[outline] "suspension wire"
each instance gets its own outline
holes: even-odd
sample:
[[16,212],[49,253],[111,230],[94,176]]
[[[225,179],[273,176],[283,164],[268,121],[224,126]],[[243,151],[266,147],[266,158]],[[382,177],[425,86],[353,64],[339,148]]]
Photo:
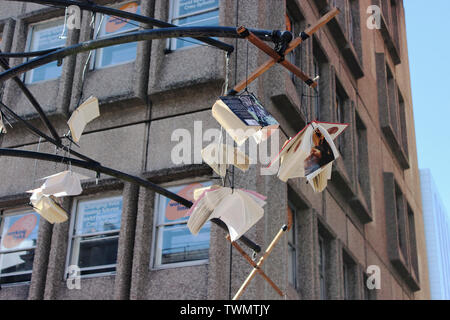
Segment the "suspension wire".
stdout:
[[[35,159],[33,172],[32,183],[32,188],[34,188],[36,180],[37,163],[38,161],[39,160]],[[37,152],[39,152],[40,151],[40,147],[42,139],[42,137],[39,137],[39,140],[37,148]]]
[[65,39],[68,37],[64,35],[64,34],[66,30],[67,18],[68,11],[68,7],[66,7],[65,10],[64,23],[62,32],[58,38],[61,39]]
[[[90,58],[91,60],[93,50],[92,49],[89,53],[83,68],[81,79],[81,84],[80,95],[78,100],[77,107],[81,103],[83,95],[85,81],[87,68],[89,63],[90,63]],[[101,17],[101,19],[97,28],[97,29],[94,34],[94,40],[97,39],[99,33],[104,19],[104,14],[102,14]],[[92,20],[91,23],[92,25]]]
[[[233,299],[232,298],[232,266],[233,258],[232,260],[233,248],[232,243],[230,243],[229,253],[230,257],[229,264],[229,300]],[[238,38],[236,38],[235,41],[235,63],[234,82],[234,86],[236,86],[237,82],[238,73],[237,71],[238,49]],[[236,28],[238,27],[239,23],[239,0],[236,0]],[[232,180],[230,184],[232,188],[233,191],[234,189],[234,166],[232,166],[231,172],[232,176]],[[234,145],[234,139],[233,141],[233,147]],[[228,174],[228,169],[227,172]]]

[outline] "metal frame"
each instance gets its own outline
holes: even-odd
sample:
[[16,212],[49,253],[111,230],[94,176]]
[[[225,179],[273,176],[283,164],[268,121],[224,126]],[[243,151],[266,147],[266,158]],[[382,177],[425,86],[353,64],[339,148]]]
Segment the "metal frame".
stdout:
[[[47,136],[13,112],[9,112],[18,120],[25,124],[27,128],[57,147],[68,151],[81,159],[73,158],[44,153],[4,148],[0,148],[0,156],[16,157],[63,163],[105,174],[149,189],[190,208],[193,203],[147,180],[110,168],[103,166],[99,163],[63,145],[61,139],[38,103],[26,86],[18,77],[28,71],[45,64],[55,61],[61,62],[65,57],[80,53],[110,46],[132,42],[183,37],[195,38],[207,44],[226,51],[230,55],[234,50],[233,46],[209,37],[236,38],[244,38],[235,27],[178,27],[172,24],[152,18],[115,9],[96,5],[89,1],[84,2],[67,0],[20,0],[20,2],[66,7],[74,5],[84,10],[127,19],[162,28],[127,33],[101,39],[96,39],[49,51],[25,53],[7,53],[0,57],[0,65],[6,70],[0,74],[0,83],[9,79],[13,79],[40,115],[41,119],[52,134],[53,139]],[[293,41],[282,54],[286,53],[292,50],[304,40],[334,17],[339,11],[335,9],[320,19],[316,25],[310,28],[298,38]],[[271,30],[258,30],[246,29],[260,45],[262,40],[271,42],[276,32]],[[4,56],[14,57],[28,57],[37,55],[37,57],[14,67],[10,68]],[[260,252],[261,248],[243,235],[239,240],[256,252]],[[226,225],[220,219],[213,219],[212,222],[227,231]],[[272,59],[266,63],[268,67],[265,71],[278,61]],[[251,81],[255,80],[261,73],[254,77]],[[7,108],[3,103],[2,108]],[[246,79],[246,84],[250,81]]]

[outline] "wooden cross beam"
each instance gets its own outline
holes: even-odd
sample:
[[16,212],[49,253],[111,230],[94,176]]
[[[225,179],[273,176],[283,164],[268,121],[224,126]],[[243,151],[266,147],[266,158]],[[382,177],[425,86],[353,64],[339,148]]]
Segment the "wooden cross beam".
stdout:
[[[232,89],[228,93],[228,95],[235,95],[247,87],[249,83],[251,83],[277,63],[279,63],[299,77],[309,86],[314,88],[317,87],[317,83],[304,73],[297,67],[291,63],[285,60],[273,49],[245,28],[241,27],[236,31],[252,43],[267,54],[272,58],[259,67],[246,79],[239,83]],[[331,20],[340,12],[338,8],[335,8],[320,18],[315,25],[312,26],[307,29],[297,38],[290,43],[284,54],[287,54],[293,50]]]
[[231,242],[229,234],[227,238],[243,257],[252,265],[253,269],[240,288],[233,298],[233,300],[238,300],[242,295],[256,274],[259,273],[272,287],[282,298],[285,295],[282,291],[264,272],[261,268],[262,265],[284,233],[292,228],[293,220],[292,213],[288,210],[288,225],[283,225],[279,231],[266,250],[263,256],[259,259],[258,263],[254,262],[244,251],[237,243]]

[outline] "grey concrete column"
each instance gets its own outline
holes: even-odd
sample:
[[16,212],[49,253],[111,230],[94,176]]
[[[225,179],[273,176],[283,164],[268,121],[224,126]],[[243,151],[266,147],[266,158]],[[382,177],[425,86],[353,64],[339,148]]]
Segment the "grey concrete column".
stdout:
[[136,224],[137,206],[138,202],[139,188],[137,185],[129,183],[124,183],[123,200],[123,208],[121,222],[120,234],[118,247],[117,264],[114,293],[114,299],[119,300],[128,300],[130,292],[133,256],[134,242]]
[[[45,285],[44,296],[44,300],[52,300],[57,298],[58,287],[63,286],[64,279],[65,265],[67,255],[68,239],[70,221],[70,217],[69,220],[63,223],[54,225],[51,240],[51,246],[48,261],[48,265]],[[72,199],[66,197],[63,201],[63,208],[68,211],[70,210]]]
[[44,294],[46,279],[51,242],[52,235],[53,225],[48,222],[42,217],[40,219],[38,236],[34,259],[33,263],[33,267],[31,281],[28,298],[30,300],[41,300],[44,298]]
[[130,300],[145,299],[146,295],[144,291],[146,282],[148,278],[149,270],[151,238],[153,227],[153,219],[154,211],[153,206],[155,197],[155,193],[147,189],[140,188],[137,210],[137,215],[135,236],[134,243],[133,258],[131,279],[130,292]]

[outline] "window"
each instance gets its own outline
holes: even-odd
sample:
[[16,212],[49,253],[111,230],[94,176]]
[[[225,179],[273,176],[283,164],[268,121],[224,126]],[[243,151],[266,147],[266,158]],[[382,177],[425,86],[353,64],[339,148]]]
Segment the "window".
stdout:
[[328,299],[327,290],[326,267],[327,260],[326,251],[326,244],[325,240],[323,236],[319,235],[319,267],[318,265],[319,270],[319,274],[320,294],[320,299],[322,300],[326,300]]
[[295,288],[297,288],[297,265],[296,261],[297,257],[296,224],[296,210],[288,204],[288,215],[291,215],[292,219],[292,226],[288,233],[288,280],[291,285]]
[[389,172],[384,172],[384,178],[387,238],[388,247],[387,248],[390,261],[412,291],[418,291],[420,288],[418,273],[418,263],[415,230],[414,214],[399,186],[393,174]]
[[120,232],[122,208],[122,196],[80,199],[74,205],[74,211],[72,215],[71,228],[71,251],[68,265],[75,265],[79,267],[82,275],[102,274],[115,272],[117,259],[119,232]]
[[[209,255],[210,229],[210,222],[204,225],[196,236],[192,235],[187,226],[187,222],[190,216],[186,216],[188,208],[176,202],[158,194],[155,203],[155,224],[153,258],[153,266],[156,268],[167,266],[193,265],[207,262]],[[189,200],[193,201],[193,192],[195,189],[212,185],[212,182],[197,182],[189,184],[171,187],[167,189],[172,192],[180,195]]]
[[[180,26],[201,26],[205,25],[212,26],[219,26],[219,0],[170,0],[171,9],[170,7],[171,16],[170,21],[173,24]],[[201,42],[197,40],[189,38],[174,38],[170,40],[170,50],[175,50],[190,47]]]
[[[94,67],[98,69],[130,62],[136,60],[137,44],[135,41],[130,43],[122,44],[99,49],[96,51],[95,58]],[[137,31],[139,29],[139,25],[135,22],[117,17],[105,15],[102,20],[102,14],[97,14],[97,29],[99,24],[101,23],[100,30],[98,36],[99,39],[121,34]],[[138,14],[140,14],[140,5],[136,2],[130,2],[125,4],[121,4],[118,8],[120,10]]]
[[[316,89],[313,95],[314,96],[313,100],[314,114],[315,119],[318,120],[320,119],[320,82],[321,82],[320,78],[318,79]],[[315,56],[313,59],[313,69],[314,75],[313,73],[313,77],[320,76],[321,72],[320,71],[320,66],[319,62]]]
[[[65,45],[65,38],[61,37],[64,27],[64,21],[60,19],[52,21],[38,24],[30,27],[28,42],[28,51],[37,51],[61,47]],[[34,69],[26,73],[25,80],[27,84],[50,80],[58,78],[61,74],[62,70],[62,66],[58,66],[58,62],[54,61]]]
[[368,146],[367,129],[365,125],[357,112],[355,112],[356,132],[356,145],[357,149],[355,154],[356,158],[355,164],[356,166],[356,174],[358,183],[365,201],[369,208],[371,203],[371,198],[369,165]]
[[[339,123],[345,123],[344,105],[344,101],[345,101],[339,90],[336,90],[335,99],[335,112],[336,122]],[[344,157],[344,134],[340,135],[337,139],[337,144],[338,150],[343,159]]]
[[409,243],[411,259],[412,270],[414,273],[417,280],[419,277],[419,268],[418,264],[417,247],[415,229],[415,224],[414,213],[408,204],[407,207],[408,224],[409,230]]
[[38,231],[40,216],[36,213],[32,211],[21,211],[17,212],[5,212],[1,214],[0,228],[1,232],[0,255],[0,284],[6,284],[30,281],[33,265],[34,256],[38,235]]
[[344,297],[345,300],[355,300],[357,295],[356,290],[357,279],[356,278],[356,263],[349,257],[350,256],[343,251],[343,275]]

